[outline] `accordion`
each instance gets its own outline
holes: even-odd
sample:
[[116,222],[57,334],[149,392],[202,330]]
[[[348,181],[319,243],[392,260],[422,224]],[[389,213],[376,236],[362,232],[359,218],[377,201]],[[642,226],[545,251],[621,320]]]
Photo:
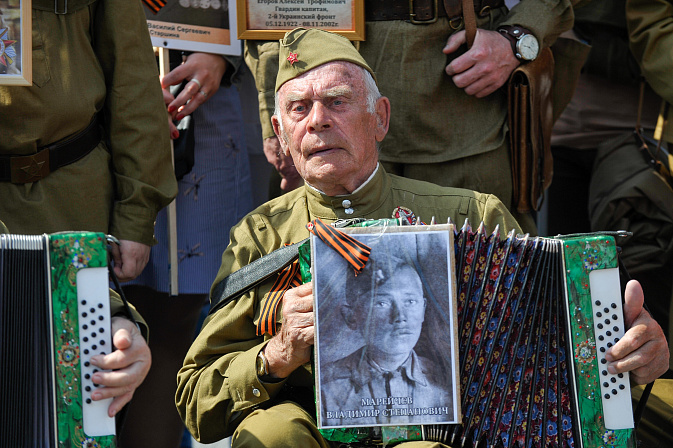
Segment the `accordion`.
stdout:
[[98,386],[90,380],[97,370],[89,361],[93,355],[109,353],[112,349],[106,242],[104,234],[82,232],[32,236],[0,234],[0,358],[2,377],[2,392],[0,396],[0,447],[115,447],[115,420],[106,414],[112,399],[92,401],[90,395]]
[[[482,224],[476,232],[467,224],[461,229],[443,225],[452,235],[455,274],[454,295],[456,299],[461,423],[453,425],[437,424],[402,426],[352,427],[320,429],[326,439],[338,442],[387,444],[404,440],[426,440],[442,442],[454,447],[636,447],[635,434],[628,374],[609,374],[605,354],[625,333],[617,250],[613,234],[590,234],[553,238],[533,238],[511,234],[501,239],[497,229],[489,235]],[[302,280],[311,275],[308,269],[311,249],[299,247]],[[390,223],[364,222],[359,226],[386,225]],[[382,233],[396,230],[381,228]]]

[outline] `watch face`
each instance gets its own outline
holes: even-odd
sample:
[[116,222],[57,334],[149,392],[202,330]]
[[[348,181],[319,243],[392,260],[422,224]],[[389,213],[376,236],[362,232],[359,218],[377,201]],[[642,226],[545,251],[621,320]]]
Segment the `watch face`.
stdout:
[[535,59],[539,52],[539,45],[537,39],[533,35],[527,34],[520,38],[517,42],[517,50],[523,60],[531,61]]

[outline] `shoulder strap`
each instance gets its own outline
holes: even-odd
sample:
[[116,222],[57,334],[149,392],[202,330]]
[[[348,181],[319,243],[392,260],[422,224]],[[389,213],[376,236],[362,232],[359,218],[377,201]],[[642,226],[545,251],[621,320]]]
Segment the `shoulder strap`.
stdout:
[[279,272],[289,265],[298,258],[298,247],[309,239],[307,238],[299,242],[278,249],[254,261],[229,275],[215,285],[211,296],[210,315],[225,305],[258,285],[273,275]]
[[95,2],[97,0],[32,0],[31,7],[34,9],[62,14],[75,12]]
[[474,42],[476,35],[477,26],[473,0],[462,0],[462,6],[464,25],[466,33],[466,38],[468,49],[471,48]]

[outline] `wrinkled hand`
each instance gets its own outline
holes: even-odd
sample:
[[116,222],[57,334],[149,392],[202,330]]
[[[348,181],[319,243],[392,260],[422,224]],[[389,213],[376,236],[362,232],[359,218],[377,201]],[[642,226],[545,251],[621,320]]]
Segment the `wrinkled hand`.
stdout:
[[636,384],[646,384],[659,377],[668,370],[670,353],[663,331],[657,322],[643,308],[644,296],[640,284],[633,280],[626,285],[624,311],[625,323],[628,330],[623,338],[606,352],[606,358],[608,362],[608,371],[613,374],[626,372],[630,372],[632,382]]
[[282,312],[283,317],[281,331],[269,341],[264,352],[269,364],[269,372],[271,376],[278,378],[286,378],[296,369],[309,361],[314,343],[314,321],[313,304],[312,283],[307,283],[298,287],[290,289],[284,294]]
[[119,246],[112,244],[112,252],[114,263],[114,272],[120,282],[125,282],[130,281],[137,277],[142,271],[148,262],[151,248],[145,244],[128,240],[120,240]]
[[[491,94],[504,85],[513,71],[520,63],[513,53],[510,41],[498,31],[482,30],[478,28],[473,46],[464,54],[453,60],[446,68],[446,73],[451,76],[456,86],[463,89],[466,94],[481,98]],[[459,31],[449,37],[443,53],[450,54],[457,50],[461,45],[466,43],[465,31]]]
[[[178,121],[193,112],[219,89],[221,81],[227,67],[227,61],[220,55],[196,52],[189,55],[184,62],[162,78],[161,83],[163,89],[164,101],[167,106],[167,110],[173,120]],[[180,84],[184,80],[191,80],[195,79],[200,82],[201,87],[195,82],[189,82],[175,99],[167,87]],[[179,134],[175,125],[171,122],[171,137],[176,139]]]
[[292,157],[285,155],[282,150],[278,137],[272,137],[264,140],[263,146],[264,152],[268,162],[278,171],[282,178],[280,188],[286,192],[292,191],[302,185],[304,181],[296,170]]
[[136,389],[142,382],[146,376],[151,366],[151,355],[149,347],[136,326],[128,319],[116,316],[112,318],[112,328],[114,351],[107,355],[96,355],[91,358],[91,363],[98,368],[113,371],[105,372],[100,371],[92,374],[92,382],[107,387],[99,388],[92,393],[92,399],[96,401],[114,397],[108,409],[108,415],[113,418],[131,399]]

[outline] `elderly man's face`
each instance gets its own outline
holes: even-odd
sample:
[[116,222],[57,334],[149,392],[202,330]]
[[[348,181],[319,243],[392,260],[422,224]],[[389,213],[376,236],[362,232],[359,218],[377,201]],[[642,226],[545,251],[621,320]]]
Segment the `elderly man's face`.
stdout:
[[[379,291],[371,304],[371,312],[367,327],[362,329],[366,339],[369,353],[375,357],[378,353],[383,356],[405,354],[409,354],[418,341],[422,328],[426,306],[420,279],[414,271],[414,275],[405,275],[392,277]],[[367,311],[363,310],[363,317],[368,315]]]
[[[292,157],[298,172],[309,184],[330,195],[348,194],[361,185],[374,171],[378,158],[376,142],[381,141],[387,132],[390,107],[387,98],[382,97],[377,101],[374,113],[368,112],[363,72],[354,64],[339,61],[325,64],[285,83],[278,92],[280,117],[273,117],[274,130],[279,137],[283,151]],[[282,120],[282,131],[278,120]]]

